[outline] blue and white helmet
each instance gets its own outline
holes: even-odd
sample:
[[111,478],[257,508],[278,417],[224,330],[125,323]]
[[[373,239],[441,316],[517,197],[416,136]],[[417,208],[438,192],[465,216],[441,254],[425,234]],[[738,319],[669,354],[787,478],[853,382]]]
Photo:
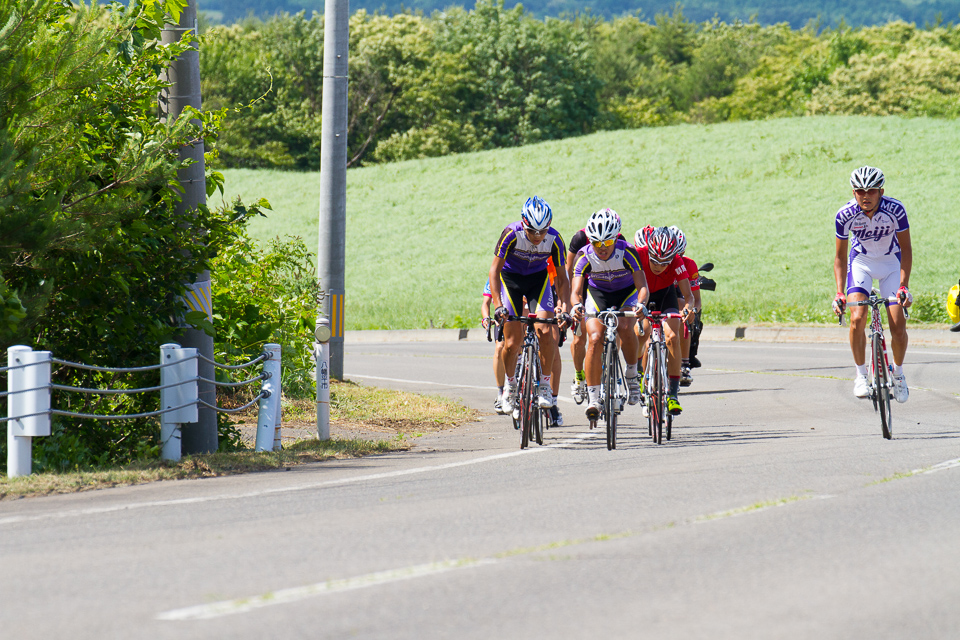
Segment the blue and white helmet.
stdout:
[[863,166],[853,171],[850,180],[851,187],[854,189],[878,189],[882,188],[885,182],[885,175],[877,168],[867,166]]
[[526,201],[522,208],[521,216],[524,226],[537,231],[541,231],[549,228],[552,220],[552,211],[550,207],[543,199],[538,196],[533,196]]

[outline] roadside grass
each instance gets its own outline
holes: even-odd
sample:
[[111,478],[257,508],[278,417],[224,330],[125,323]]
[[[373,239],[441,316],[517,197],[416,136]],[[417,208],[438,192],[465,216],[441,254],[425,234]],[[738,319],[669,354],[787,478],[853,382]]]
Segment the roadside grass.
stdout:
[[[887,194],[906,203],[915,255],[911,288],[918,302],[914,320],[945,322],[945,292],[958,278],[955,247],[951,247],[957,221],[952,174],[960,159],[960,127],[943,120],[921,118],[830,116],[614,131],[516,148],[350,169],[347,176],[346,329],[476,327],[482,290],[497,238],[505,224],[518,219],[521,203],[532,194],[542,195],[554,208],[554,225],[568,241],[594,210],[609,206],[621,213],[627,235],[647,224],[680,226],[689,238],[689,255],[699,262],[714,262],[717,291],[703,293],[706,319],[710,323],[832,323],[830,305],[833,295],[834,214],[849,198],[848,178],[851,170],[866,163],[880,167],[887,174]],[[319,201],[319,174],[229,169],[225,173],[228,198],[239,195],[247,202],[265,196],[274,206],[268,218],[252,222],[251,233],[261,240],[277,235],[300,235],[315,247]]]
[[[40,473],[17,478],[0,477],[0,500],[82,491],[168,480],[195,479],[283,469],[306,463],[349,458],[410,449],[410,438],[428,432],[452,427],[477,419],[480,413],[454,400],[365,386],[348,381],[331,383],[331,426],[376,433],[385,437],[352,438],[334,437],[329,440],[301,439],[287,445],[279,452],[256,452],[248,448],[239,451],[187,456],[177,463],[154,460],[144,460],[110,469],[82,470],[60,473]],[[299,424],[315,425],[315,403],[313,399],[286,401],[283,408],[285,428]],[[238,417],[240,424],[251,423],[255,429],[257,417],[254,411]]]

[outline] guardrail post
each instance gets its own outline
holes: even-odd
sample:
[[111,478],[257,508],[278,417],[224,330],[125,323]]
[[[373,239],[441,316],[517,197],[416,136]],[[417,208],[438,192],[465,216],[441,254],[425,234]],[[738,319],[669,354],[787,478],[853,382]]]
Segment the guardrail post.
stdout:
[[263,363],[263,372],[266,378],[262,385],[262,393],[267,397],[262,397],[259,402],[258,425],[255,450],[259,452],[273,450],[277,421],[277,415],[280,409],[281,391],[280,377],[281,371],[280,359],[281,353],[279,344],[265,344],[264,349],[269,358]]
[[282,349],[277,344],[277,355],[278,359],[277,370],[277,380],[276,387],[278,394],[278,398],[275,407],[276,416],[275,421],[275,426],[273,448],[274,451],[280,451],[282,448],[282,390],[281,386],[282,376]]
[[51,351],[34,351],[28,346],[18,345],[8,348],[8,367],[17,367],[8,371],[8,417],[15,418],[8,421],[8,478],[32,474],[32,437],[50,436],[51,430],[50,405],[51,383]]
[[198,361],[196,348],[181,348],[179,344],[171,343],[161,345],[161,367],[160,383],[162,387],[170,387],[161,389],[161,411],[178,407],[182,408],[161,414],[161,460],[177,461],[181,459],[181,424],[198,422]]

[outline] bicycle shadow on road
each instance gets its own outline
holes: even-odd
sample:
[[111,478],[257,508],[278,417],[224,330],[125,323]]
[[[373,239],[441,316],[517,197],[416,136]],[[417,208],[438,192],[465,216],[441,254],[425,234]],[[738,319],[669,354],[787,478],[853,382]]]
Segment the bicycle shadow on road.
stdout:
[[691,391],[681,390],[679,397],[703,395],[717,395],[754,392],[763,391],[785,391],[784,387],[779,387],[777,388],[748,388],[726,389],[695,391]]

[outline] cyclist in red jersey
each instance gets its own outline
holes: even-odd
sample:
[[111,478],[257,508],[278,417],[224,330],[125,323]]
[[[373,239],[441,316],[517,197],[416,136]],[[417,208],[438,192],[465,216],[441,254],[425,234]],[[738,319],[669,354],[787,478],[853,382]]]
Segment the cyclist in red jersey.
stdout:
[[[635,244],[650,294],[648,308],[654,306],[663,313],[682,313],[687,323],[692,322],[691,303],[693,297],[685,265],[678,253],[679,243],[675,233],[667,227],[647,227],[638,231],[635,238]],[[680,333],[680,319],[670,318],[663,321],[664,335],[668,350],[668,374],[671,382],[668,397],[668,409],[672,415],[678,415],[683,411],[678,399],[681,368]],[[640,335],[639,358],[645,357],[646,343],[649,333],[649,321],[643,321],[643,331]],[[678,289],[683,298],[682,306],[677,295]]]
[[[680,243],[680,249],[679,254],[683,260],[686,268],[691,291],[693,296],[692,305],[692,314],[699,314],[702,307],[700,292],[698,267],[695,261],[685,255],[687,244],[687,239],[679,228],[671,225],[670,229],[674,231]],[[692,385],[691,360],[690,356],[692,332],[686,332],[686,335],[681,335],[680,342],[682,356],[681,363],[681,386],[688,386]]]

